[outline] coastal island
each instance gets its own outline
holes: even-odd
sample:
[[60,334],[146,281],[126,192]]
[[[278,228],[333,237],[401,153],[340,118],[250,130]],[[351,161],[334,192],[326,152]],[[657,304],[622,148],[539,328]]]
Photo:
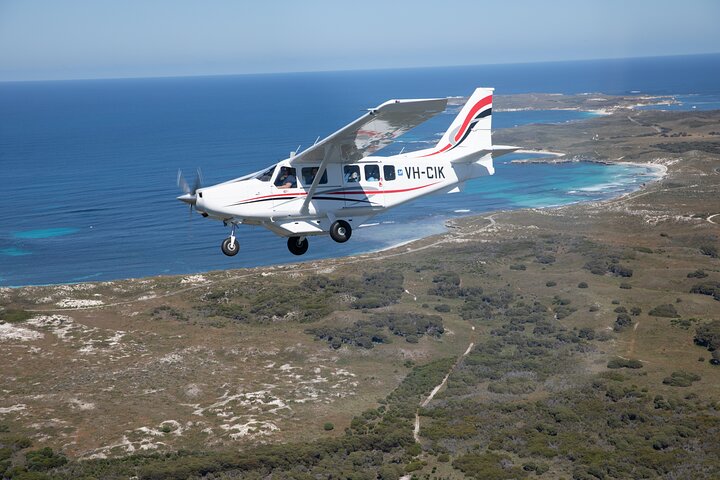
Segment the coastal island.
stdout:
[[[664,176],[623,197],[556,208],[504,211],[449,221],[447,232],[384,251],[292,265],[96,283],[0,289],[0,473],[9,478],[267,478],[411,478],[716,478],[720,473],[720,137],[720,112],[636,110],[635,106],[674,102],[672,98],[592,95],[522,95],[496,98],[496,109],[549,108],[603,111],[597,118],[555,125],[529,125],[495,132],[494,142],[561,154],[563,161],[631,162],[660,168]],[[557,162],[557,156],[528,161]]]

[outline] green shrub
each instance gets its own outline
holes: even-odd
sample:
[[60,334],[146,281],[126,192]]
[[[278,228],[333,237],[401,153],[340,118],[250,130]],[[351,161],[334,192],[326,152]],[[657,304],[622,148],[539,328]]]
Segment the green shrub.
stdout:
[[610,360],[607,365],[607,368],[614,369],[625,368],[634,369],[638,369],[643,367],[642,363],[638,360],[634,359],[626,359],[618,357]]
[[545,264],[550,264],[555,263],[556,259],[555,255],[547,254],[536,255],[536,260],[538,263]]
[[619,286],[620,289],[632,289],[632,285],[629,283],[625,282],[621,282]]
[[662,383],[667,385],[681,387],[687,387],[691,386],[694,381],[701,381],[701,376],[689,372],[681,371],[676,371],[672,372],[671,376],[664,378]]
[[9,309],[0,311],[0,320],[10,323],[17,323],[26,321],[32,317],[32,313],[19,309]]
[[409,473],[415,471],[420,470],[424,467],[423,466],[422,462],[418,460],[416,460],[409,462],[405,467],[405,472]]
[[583,289],[584,289],[588,288],[588,284],[585,282],[580,282],[577,287]]
[[527,267],[526,266],[525,264],[514,264],[509,267],[511,270],[524,271],[525,271]]
[[632,277],[633,273],[632,269],[618,264],[614,264],[609,267],[608,271],[612,273],[616,276],[623,277]]
[[694,293],[712,296],[716,300],[720,301],[720,282],[703,282],[705,283],[696,284],[691,288],[690,293]]
[[511,467],[505,466],[511,461],[508,456],[499,454],[492,452],[482,454],[476,453],[468,453],[457,458],[452,465],[466,474],[478,479],[492,479],[496,480],[522,478],[526,476],[526,472],[517,467]]
[[329,431],[334,430],[334,424],[330,422],[325,422],[323,426],[323,428],[325,431]]
[[68,460],[65,456],[55,453],[50,447],[46,447],[39,450],[27,452],[26,457],[26,468],[31,471],[46,471],[66,464]]
[[712,352],[720,349],[720,320],[714,320],[714,321],[701,325],[696,329],[696,333],[694,337],[694,343],[700,346],[705,347]]
[[546,283],[546,287],[553,287],[557,285],[558,284],[554,281],[547,281]]
[[687,274],[687,278],[697,278],[699,279],[706,278],[708,275],[704,270],[700,269],[694,271]]
[[614,331],[619,332],[623,331],[632,326],[634,322],[629,315],[625,313],[620,313],[616,319],[614,326]]
[[675,318],[680,316],[675,308],[672,304],[662,304],[664,305],[659,305],[649,311],[647,315],[659,317]]

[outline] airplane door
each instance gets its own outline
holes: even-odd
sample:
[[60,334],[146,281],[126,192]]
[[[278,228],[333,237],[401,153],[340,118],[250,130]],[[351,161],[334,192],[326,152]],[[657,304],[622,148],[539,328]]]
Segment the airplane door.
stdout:
[[[328,165],[328,166],[321,177],[312,199],[307,207],[310,214],[318,214],[322,215],[323,213],[336,210],[344,205],[344,196],[342,192],[340,170],[338,165]],[[304,201],[310,189],[315,177],[319,170],[318,166],[300,167],[300,174],[298,178]]]
[[342,174],[343,182],[343,190],[346,208],[353,208],[365,206],[369,203],[366,197],[361,180],[361,165],[347,164],[343,166]]
[[365,206],[376,207],[385,207],[384,183],[381,173],[381,165],[377,164],[361,164],[362,171],[361,174],[360,185],[364,194],[364,200],[367,202]]

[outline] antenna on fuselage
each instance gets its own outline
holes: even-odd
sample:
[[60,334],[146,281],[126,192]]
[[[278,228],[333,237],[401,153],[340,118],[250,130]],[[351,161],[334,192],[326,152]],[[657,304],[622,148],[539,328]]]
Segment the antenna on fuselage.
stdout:
[[313,142],[313,146],[317,144],[320,138],[320,136],[317,136],[317,137],[314,143]]

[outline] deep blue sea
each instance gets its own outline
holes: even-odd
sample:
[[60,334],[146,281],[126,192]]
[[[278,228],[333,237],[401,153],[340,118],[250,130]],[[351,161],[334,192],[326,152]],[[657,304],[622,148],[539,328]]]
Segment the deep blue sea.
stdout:
[[[287,157],[290,151],[326,136],[387,99],[469,95],[476,86],[494,86],[498,95],[527,92],[574,93],[588,92],[678,95],[683,104],[671,108],[720,108],[720,55],[441,68],[205,77],[0,83],[0,172],[3,212],[0,218],[0,286],[10,286],[106,280],[162,274],[180,274],[259,265],[292,263],[301,260],[287,252],[285,240],[257,227],[240,227],[241,253],[233,258],[223,256],[218,246],[228,231],[218,222],[203,219],[174,198],[180,193],[175,184],[178,169],[183,169],[190,178],[199,166],[208,185],[246,174]],[[550,206],[607,198],[630,191],[650,179],[646,168],[578,163],[550,165],[509,163],[516,155],[499,158],[495,176],[471,181],[463,194],[429,196],[376,217],[371,225],[356,230],[350,243],[336,244],[328,238],[312,238],[305,260],[370,251],[441,231],[447,218],[501,209]],[[494,112],[494,129],[534,123],[559,123],[585,119],[592,113],[567,111]],[[422,148],[435,142],[456,114],[452,109],[409,133],[386,152]]]

